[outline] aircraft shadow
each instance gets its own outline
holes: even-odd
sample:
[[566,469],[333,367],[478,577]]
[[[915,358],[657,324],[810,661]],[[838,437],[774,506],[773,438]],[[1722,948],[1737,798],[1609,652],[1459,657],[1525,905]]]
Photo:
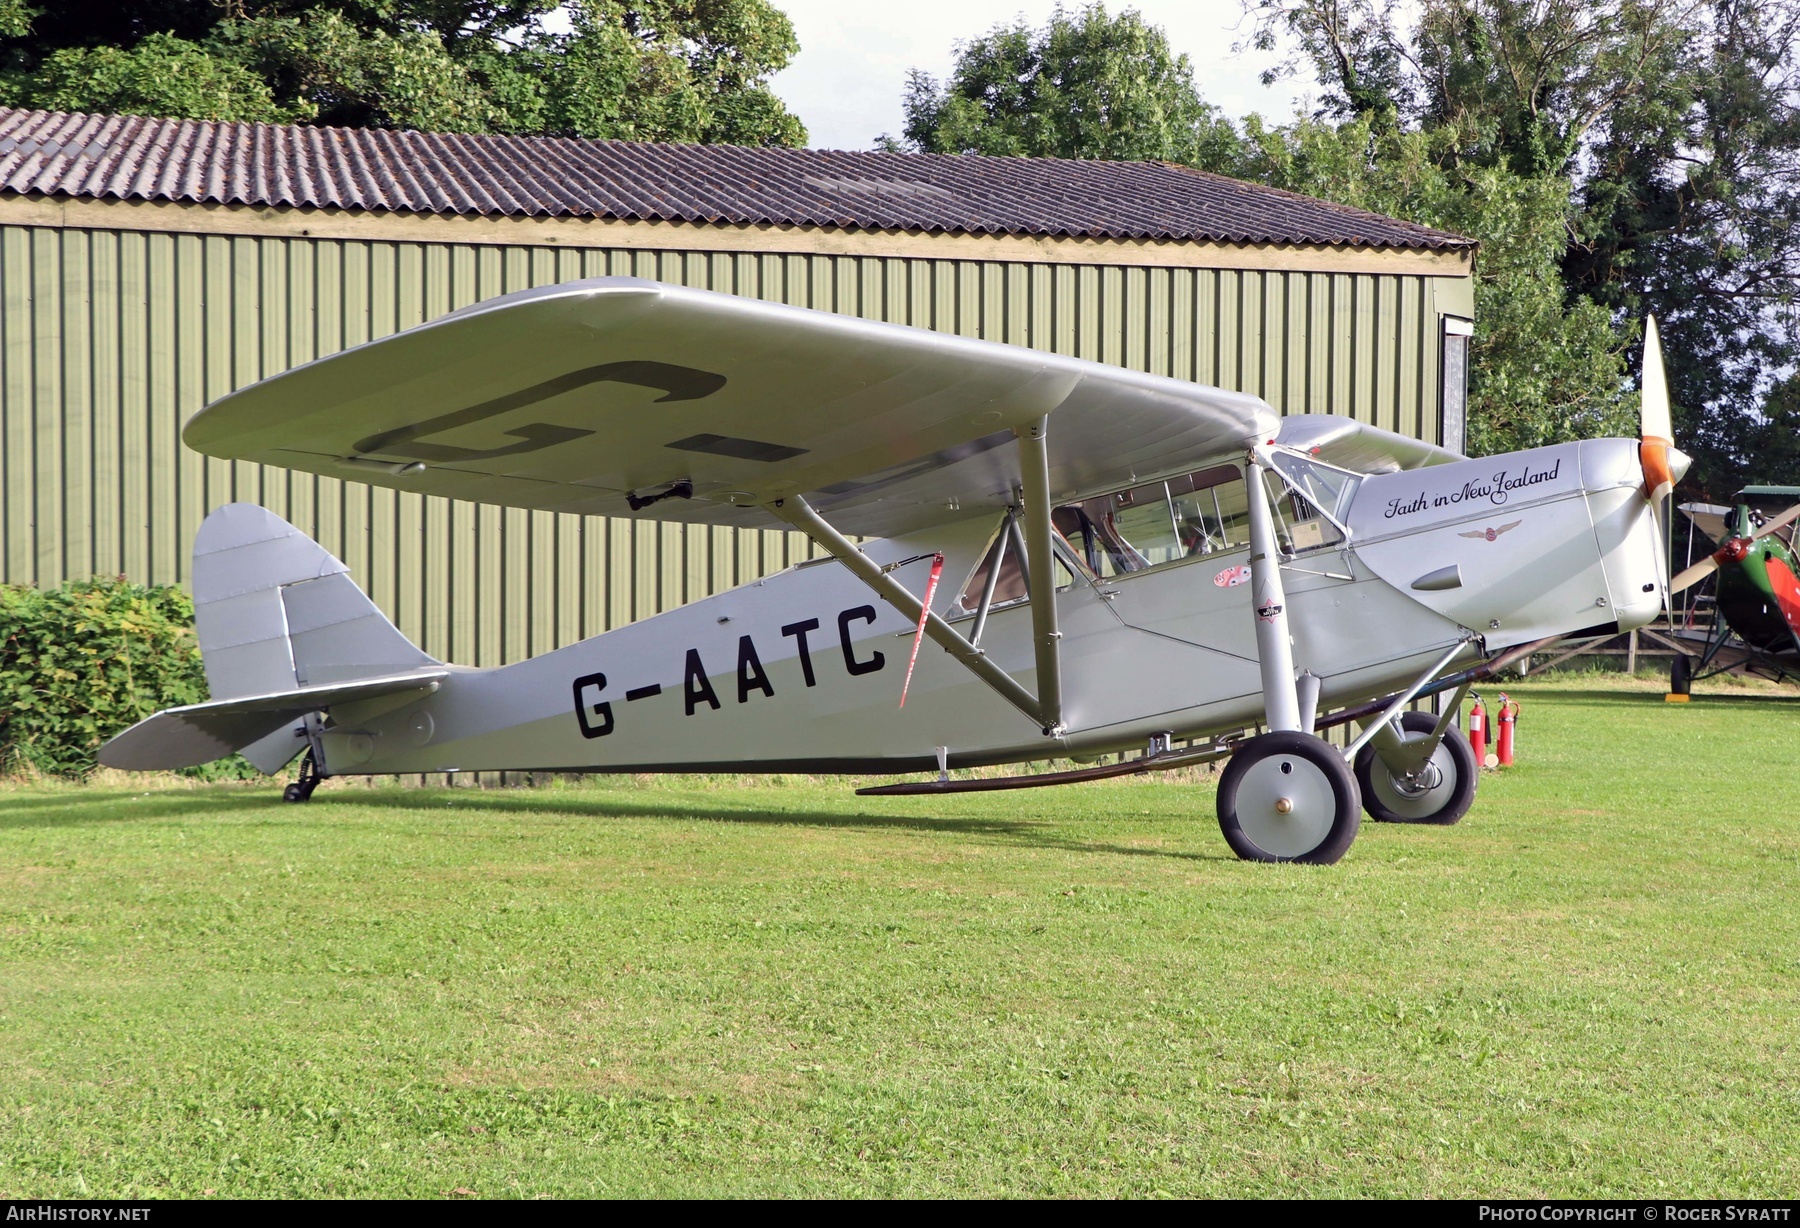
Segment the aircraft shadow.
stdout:
[[[1691,705],[1697,707],[1730,705],[1740,707],[1767,707],[1770,713],[1793,714],[1796,699],[1800,701],[1800,693],[1791,696],[1764,694],[1727,695],[1719,694],[1697,694],[1692,697]],[[1600,690],[1559,690],[1555,693],[1557,700],[1568,699],[1599,705],[1639,705],[1665,708],[1666,702],[1661,692],[1628,693]]]
[[[861,811],[856,813],[808,810],[725,809],[702,801],[649,800],[640,794],[617,797],[572,797],[566,794],[524,790],[452,790],[457,809],[485,809],[497,812],[547,812],[596,818],[660,818],[724,824],[929,832],[975,836],[1032,847],[1085,853],[1156,857],[1193,861],[1236,860],[1225,854],[1179,851],[1086,841],[1058,836],[1048,823],[983,816],[946,817]],[[396,792],[355,795],[348,792],[340,795],[345,803],[412,809],[420,804]],[[310,804],[317,804],[330,795],[320,792]]]
[[33,827],[71,826],[86,823],[112,823],[154,819],[192,817],[223,812],[270,808],[282,804],[278,789],[263,794],[245,789],[222,790],[201,787],[194,790],[159,792],[146,795],[116,790],[17,797],[0,796],[0,829]]
[[990,841],[1071,852],[1200,861],[1232,860],[1227,854],[1160,849],[1074,839],[1057,835],[1048,824],[1026,819],[808,810],[739,809],[639,794],[588,797],[544,790],[333,790],[329,784],[303,807],[286,803],[272,784],[267,790],[203,788],[145,795],[119,791],[71,793],[11,798],[0,795],[0,828],[53,827],[197,817],[234,812],[258,812],[259,826],[300,822],[320,808],[351,806],[404,810],[432,809],[448,800],[460,811],[482,810],[497,814],[548,813],[597,819],[656,818],[725,824],[930,832],[986,838]]

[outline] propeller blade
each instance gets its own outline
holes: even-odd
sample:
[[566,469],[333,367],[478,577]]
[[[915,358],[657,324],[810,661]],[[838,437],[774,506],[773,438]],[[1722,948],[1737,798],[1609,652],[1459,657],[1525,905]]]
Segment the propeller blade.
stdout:
[[1751,542],[1775,532],[1800,518],[1800,504],[1796,504],[1756,529],[1749,538],[1734,538],[1722,545],[1718,551],[1684,570],[1671,579],[1669,589],[1671,595],[1679,593],[1718,569],[1723,561],[1742,558]]
[[1664,365],[1658,330],[1654,317],[1647,317],[1646,324],[1641,379],[1641,436],[1660,439],[1673,444],[1673,435],[1671,413]]
[[1716,570],[1719,565],[1714,556],[1709,556],[1683,570],[1670,580],[1669,591],[1671,596],[1685,590]]
[[1751,541],[1759,539],[1782,528],[1800,518],[1800,504],[1796,504],[1758,528],[1752,534]]
[[1655,505],[1671,491],[1675,480],[1671,455],[1673,447],[1672,419],[1659,335],[1654,317],[1647,317],[1640,381],[1641,405],[1640,413],[1641,427],[1640,461],[1644,477],[1644,494]]

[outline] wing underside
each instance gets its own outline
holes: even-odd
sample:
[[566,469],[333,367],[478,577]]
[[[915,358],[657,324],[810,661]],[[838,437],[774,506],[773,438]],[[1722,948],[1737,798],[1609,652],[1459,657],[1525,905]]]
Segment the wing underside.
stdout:
[[1085,494],[1188,468],[1273,435],[1277,415],[1256,397],[1019,347],[627,278],[603,278],[514,293],[284,373],[215,402],[189,422],[183,438],[199,451],[431,494],[525,508],[749,527],[774,523],[760,505],[788,495],[803,494],[845,532],[885,536],[1011,502],[1020,480],[1013,430],[1048,414],[1052,491]]

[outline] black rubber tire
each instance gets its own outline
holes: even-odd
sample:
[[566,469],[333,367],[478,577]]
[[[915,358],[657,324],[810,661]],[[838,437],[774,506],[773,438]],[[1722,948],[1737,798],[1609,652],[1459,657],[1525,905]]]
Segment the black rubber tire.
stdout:
[[305,789],[298,783],[291,783],[283,790],[283,798],[286,802],[297,803],[307,801],[310,796],[310,791]]
[[[1348,851],[1361,826],[1361,803],[1356,779],[1339,751],[1318,737],[1296,732],[1272,732],[1247,741],[1234,752],[1221,775],[1217,796],[1218,817],[1225,840],[1240,858],[1251,861],[1334,864]],[[1249,794],[1268,791],[1261,767],[1273,761],[1284,774],[1298,768],[1313,784],[1328,789],[1329,798],[1316,798],[1316,817],[1329,823],[1322,837],[1309,847],[1264,847],[1255,836],[1256,828],[1285,823],[1272,810],[1253,813],[1247,808],[1261,804]],[[1317,793],[1312,789],[1303,789],[1301,793]]]
[[[1446,826],[1457,824],[1474,803],[1480,774],[1473,750],[1454,723],[1446,733],[1441,745],[1456,779],[1448,782],[1444,804],[1430,815],[1406,814],[1393,809],[1383,801],[1382,781],[1376,779],[1375,773],[1380,772],[1389,780],[1373,746],[1364,746],[1355,759],[1355,772],[1364,808],[1374,822]],[[1402,714],[1399,723],[1403,734],[1429,734],[1435,729],[1437,718],[1430,713],[1413,711]]]
[[1670,694],[1687,695],[1691,693],[1693,659],[1685,654],[1677,653],[1673,659],[1671,669]]

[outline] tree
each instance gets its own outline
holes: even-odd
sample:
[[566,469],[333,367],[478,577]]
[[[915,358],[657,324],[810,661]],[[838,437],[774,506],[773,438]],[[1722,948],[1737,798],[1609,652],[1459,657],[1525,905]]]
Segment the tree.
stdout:
[[1616,328],[1607,310],[1591,302],[1568,302],[1560,272],[1574,216],[1571,182],[1557,169],[1521,174],[1505,153],[1480,157],[1468,110],[1453,122],[1420,123],[1417,54],[1393,35],[1395,9],[1384,0],[1320,0],[1262,9],[1261,37],[1277,30],[1296,37],[1332,87],[1319,117],[1276,127],[1250,116],[1240,132],[1198,97],[1187,60],[1171,54],[1165,36],[1130,10],[1111,18],[1097,3],[1072,16],[1059,9],[1041,31],[1016,23],[961,46],[951,78],[941,84],[915,71],[908,84],[906,147],[938,151],[1096,158],[1161,158],[1256,181],[1471,236],[1483,244],[1475,282],[1479,329],[1472,368],[1468,445],[1477,452],[1532,446],[1585,435],[1637,433],[1623,367],[1629,331]]
[[399,128],[436,131],[489,132],[499,114],[467,67],[452,56],[434,31],[416,28],[391,33],[383,29],[360,29],[337,11],[315,10],[298,17],[259,17],[224,21],[214,32],[209,44],[220,58],[246,67],[268,84],[297,119],[333,126]]
[[[798,49],[790,21],[766,0],[274,0],[142,0],[134,4],[71,0],[34,13],[17,0],[0,0],[0,100],[12,105],[218,119],[278,119],[345,126],[791,145],[804,143],[805,130],[767,86]],[[572,29],[553,33],[544,18],[561,7]]]
[[1293,74],[1305,62],[1325,92],[1324,114],[1337,118],[1375,116],[1384,124],[1428,131],[1451,129],[1459,135],[1445,155],[1490,166],[1505,165],[1525,176],[1567,173],[1590,137],[1626,105],[1656,98],[1680,100],[1686,90],[1686,64],[1697,14],[1706,0],[1423,0],[1410,31],[1399,25],[1403,12],[1396,0],[1245,0],[1256,22],[1251,42],[1264,51],[1289,45],[1290,59],[1264,77]]
[[1744,480],[1794,480],[1769,449],[1773,386],[1800,361],[1800,187],[1800,3],[1782,0],[1423,0],[1412,27],[1401,29],[1395,9],[1371,0],[1253,0],[1260,45],[1290,47],[1289,69],[1311,68],[1325,89],[1328,114],[1367,114],[1372,80],[1396,127],[1448,135],[1441,156],[1445,166],[1499,168],[1531,178],[1565,175],[1573,188],[1559,276],[1569,313],[1595,308],[1609,315],[1622,341],[1646,313],[1661,320],[1679,435],[1697,461],[1688,485],[1722,495]]
[[65,47],[53,52],[15,95],[21,104],[61,111],[98,111],[178,116],[219,121],[283,121],[294,117],[276,103],[269,86],[256,74],[238,63],[211,55],[203,46],[168,34],[150,34],[129,51],[115,47]]
[[470,61],[507,108],[495,127],[505,131],[555,131],[579,136],[787,146],[804,144],[806,130],[767,86],[767,79],[799,50],[790,22],[763,0],[651,0],[628,5],[615,0],[584,0],[572,6],[573,30],[567,35],[530,38],[516,49],[484,50]]
[[1478,328],[1473,344],[1467,446],[1474,455],[1600,435],[1636,435],[1635,404],[1624,383],[1626,342],[1605,310],[1592,302],[1567,303],[1558,268],[1568,241],[1572,186],[1561,176],[1524,177],[1503,167],[1457,166],[1446,149],[1449,135],[1393,131],[1378,111],[1341,124],[1312,120],[1271,128],[1254,116],[1246,121],[1244,153],[1228,170],[1241,177],[1473,237],[1482,244],[1474,282]]
[[917,69],[907,77],[905,142],[883,138],[889,146],[944,153],[1168,160],[1200,165],[1227,159],[1236,139],[1230,124],[1195,90],[1188,56],[1172,54],[1165,34],[1130,8],[1112,17],[1098,1],[1072,14],[1059,6],[1040,31],[1020,20],[960,46],[951,76],[942,84]]
[[1273,51],[1287,43],[1294,51],[1285,62],[1261,74],[1265,85],[1298,74],[1300,60],[1310,61],[1317,81],[1326,88],[1324,104],[1316,119],[1370,119],[1377,128],[1394,128],[1408,93],[1405,49],[1395,35],[1397,0],[1244,0],[1245,10],[1257,20],[1250,41],[1257,50]]
[[1583,184],[1584,227],[1564,259],[1564,276],[1571,291],[1623,315],[1656,314],[1662,323],[1682,445],[1697,457],[1693,483],[1721,497],[1747,481],[1794,482],[1792,448],[1771,449],[1770,422],[1793,420],[1791,392],[1778,404],[1779,379],[1800,360],[1800,137],[1799,6],[1760,0],[1724,0],[1709,7],[1693,45],[1687,104],[1674,116],[1623,114],[1591,154],[1594,170]]

